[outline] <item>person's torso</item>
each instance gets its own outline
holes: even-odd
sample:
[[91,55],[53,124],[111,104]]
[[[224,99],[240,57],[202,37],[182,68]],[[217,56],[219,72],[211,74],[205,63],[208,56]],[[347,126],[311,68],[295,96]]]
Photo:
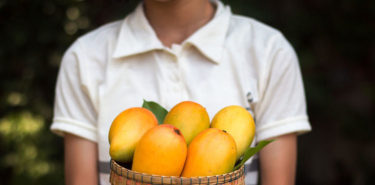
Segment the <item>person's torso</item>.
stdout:
[[[252,113],[260,97],[262,85],[260,79],[265,68],[267,57],[267,44],[278,32],[252,19],[231,15],[227,30],[221,48],[216,50],[220,57],[213,59],[198,47],[188,41],[178,45],[174,45],[170,48],[160,48],[147,50],[123,56],[113,56],[121,36],[121,29],[127,25],[120,21],[105,26],[80,39],[87,51],[84,67],[90,71],[89,82],[86,87],[97,113],[97,120],[100,180],[102,184],[107,184],[109,175],[109,153],[108,132],[113,119],[122,111],[131,107],[141,107],[144,100],[157,102],[168,110],[181,101],[190,100],[198,103],[205,107],[211,119],[221,109],[230,105],[240,105]],[[246,184],[255,184],[257,180],[257,170],[256,166],[257,160],[253,160],[253,165],[247,165],[248,174]]]

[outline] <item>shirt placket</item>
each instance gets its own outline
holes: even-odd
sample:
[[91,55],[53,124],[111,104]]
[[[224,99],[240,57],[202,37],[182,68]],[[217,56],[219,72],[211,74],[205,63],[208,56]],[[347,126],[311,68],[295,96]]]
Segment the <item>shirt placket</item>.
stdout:
[[167,95],[165,99],[166,101],[167,107],[172,107],[177,103],[179,102],[187,99],[185,86],[183,82],[183,76],[182,72],[180,68],[180,64],[183,59],[183,55],[182,47],[178,45],[173,45],[171,49],[168,50],[168,51],[170,55],[169,59],[171,60],[166,61],[166,68],[167,66],[166,74],[167,72],[166,78],[168,82],[167,89]]

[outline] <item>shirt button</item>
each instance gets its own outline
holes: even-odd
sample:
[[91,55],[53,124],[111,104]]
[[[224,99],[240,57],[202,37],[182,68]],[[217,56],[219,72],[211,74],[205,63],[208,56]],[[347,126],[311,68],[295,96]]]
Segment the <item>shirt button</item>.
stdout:
[[177,87],[175,87],[173,88],[174,92],[179,92],[181,90]]
[[179,82],[180,81],[178,75],[172,75],[171,78],[174,82]]

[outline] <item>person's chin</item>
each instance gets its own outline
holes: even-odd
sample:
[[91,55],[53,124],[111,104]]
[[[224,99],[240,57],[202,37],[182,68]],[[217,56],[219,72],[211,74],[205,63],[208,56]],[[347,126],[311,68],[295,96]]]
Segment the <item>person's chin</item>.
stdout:
[[171,2],[176,0],[150,0],[148,1],[161,2],[161,3],[164,2]]

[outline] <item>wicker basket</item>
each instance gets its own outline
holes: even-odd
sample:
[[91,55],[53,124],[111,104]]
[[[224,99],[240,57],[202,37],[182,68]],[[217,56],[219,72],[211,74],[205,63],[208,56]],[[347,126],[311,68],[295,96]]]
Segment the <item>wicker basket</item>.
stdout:
[[218,184],[223,185],[244,185],[244,166],[237,170],[233,172],[221,175],[214,176],[200,177],[189,178],[183,177],[160,176],[156,175],[152,175],[143,173],[139,173],[125,168],[121,166],[112,159],[110,165],[111,170],[110,175],[110,181],[112,185],[173,185],[177,184],[184,185],[214,185]]

